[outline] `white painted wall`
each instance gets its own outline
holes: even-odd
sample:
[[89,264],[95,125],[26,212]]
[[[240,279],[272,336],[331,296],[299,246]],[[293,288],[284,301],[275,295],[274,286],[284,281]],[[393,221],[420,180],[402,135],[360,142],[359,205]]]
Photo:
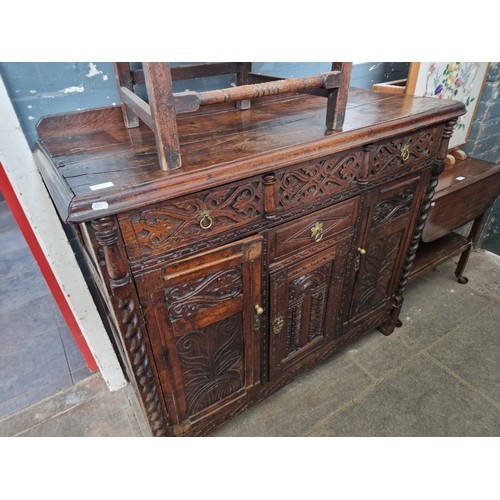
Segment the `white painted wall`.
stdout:
[[125,378],[80,269],[35,163],[3,81],[0,76],[0,160],[49,264],[62,290],[66,296],[70,307],[89,347],[110,390],[116,390],[126,385]]

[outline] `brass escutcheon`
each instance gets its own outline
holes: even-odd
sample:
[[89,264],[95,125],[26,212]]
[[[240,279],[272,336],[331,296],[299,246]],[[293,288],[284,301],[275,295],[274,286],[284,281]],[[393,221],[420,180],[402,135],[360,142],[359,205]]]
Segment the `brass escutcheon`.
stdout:
[[284,317],[282,316],[278,316],[274,321],[272,325],[274,335],[278,335],[281,331],[284,325]]
[[199,212],[200,221],[199,219],[199,224],[202,229],[205,230],[209,229],[212,225],[213,221],[211,217],[211,213],[208,209],[204,209]]
[[323,236],[323,223],[318,221],[312,226],[311,231],[311,237],[315,240],[313,241],[318,242],[322,240]]
[[403,145],[400,152],[400,156],[402,161],[405,162],[409,159],[410,153],[409,146],[410,145],[407,144]]

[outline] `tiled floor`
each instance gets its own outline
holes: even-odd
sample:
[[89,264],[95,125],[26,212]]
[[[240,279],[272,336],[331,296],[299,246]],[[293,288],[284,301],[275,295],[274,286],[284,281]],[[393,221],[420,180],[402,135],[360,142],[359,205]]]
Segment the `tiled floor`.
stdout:
[[0,205],[0,417],[10,414],[41,400],[88,377],[90,373],[65,323],[38,267],[5,201],[1,200]]

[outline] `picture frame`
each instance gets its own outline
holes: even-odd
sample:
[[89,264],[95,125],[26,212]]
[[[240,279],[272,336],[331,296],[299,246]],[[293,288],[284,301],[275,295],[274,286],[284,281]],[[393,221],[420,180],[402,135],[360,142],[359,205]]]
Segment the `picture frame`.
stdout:
[[458,148],[467,142],[477,109],[480,98],[488,72],[489,62],[411,62],[408,77],[406,84],[405,93],[409,95],[422,96],[443,99],[453,99],[463,101],[467,109],[466,114],[459,118],[449,145],[449,150]]

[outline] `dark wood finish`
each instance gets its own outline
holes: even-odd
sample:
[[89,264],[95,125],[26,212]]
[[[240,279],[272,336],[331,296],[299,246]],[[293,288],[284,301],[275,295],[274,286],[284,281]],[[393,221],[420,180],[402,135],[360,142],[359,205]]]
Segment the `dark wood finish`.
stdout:
[[[414,260],[456,117],[465,111],[462,103],[350,90],[342,133],[324,130],[327,97],[304,95],[262,97],[244,111],[221,104],[176,119],[183,164],[177,170],[160,171],[154,132],[144,124],[127,130],[120,109],[105,109],[47,118],[38,125],[41,139],[35,150],[35,159],[63,219],[81,226],[84,244],[100,272],[95,274],[114,322],[122,352],[153,429],[156,435],[203,435],[262,399],[375,327],[388,335],[395,327]],[[253,78],[248,66],[238,68],[242,83]]]
[[338,72],[341,78],[339,84],[328,90],[328,96],[326,122],[326,128],[330,130],[341,130],[344,122],[348,91],[352,68],[352,63],[338,62],[334,62],[332,65],[332,72]]
[[471,158],[456,163],[453,167],[444,171],[440,178],[426,224],[423,231],[422,238],[424,242],[431,242],[447,234],[465,224],[480,217],[493,203],[500,192],[500,166],[480,160]]
[[294,264],[270,274],[270,322],[269,326],[270,376],[271,380],[287,371],[292,371],[303,359],[341,335],[341,325],[339,314],[341,303],[338,289],[342,289],[349,249],[352,243],[349,238],[328,248],[305,259],[294,260]]
[[255,236],[172,264],[138,280],[138,287],[145,303],[144,309],[151,333],[157,337],[156,363],[164,368],[160,371],[163,387],[169,387],[168,403],[170,420],[174,434],[186,433],[190,422],[239,404],[239,400],[246,397],[260,381],[260,338],[262,313],[258,314],[257,308],[262,307],[261,294],[261,236]]
[[[479,237],[489,209],[500,192],[500,166],[474,158],[469,158],[458,162],[454,166],[444,171],[439,179],[434,197],[422,233],[422,242],[418,250],[416,260],[410,275],[410,280],[414,279],[432,268],[460,253],[460,259],[454,273],[460,283],[466,283],[467,279],[463,275],[469,256]],[[474,220],[468,235],[464,236],[451,232]]]
[[[331,72],[320,75],[302,78],[279,79],[262,83],[248,83],[252,63],[201,63],[171,68],[169,63],[143,63],[143,70],[131,69],[128,63],[115,63],[116,80],[121,101],[125,126],[129,128],[138,127],[138,117],[153,131],[161,170],[175,170],[181,166],[181,160],[177,127],[177,114],[196,112],[202,106],[235,102],[238,109],[248,110],[252,99],[324,88],[328,93],[327,116],[327,129],[341,129],[344,120],[352,63],[333,63]],[[236,87],[200,92],[173,93],[172,80],[177,79],[223,74],[236,73]],[[148,103],[134,93],[134,85],[144,83],[146,87]]]
[[150,101],[151,117],[154,127],[155,138],[158,151],[159,159],[162,170],[174,170],[181,166],[180,148],[177,127],[176,112],[169,67],[168,63],[145,63],[144,67],[146,87]]

